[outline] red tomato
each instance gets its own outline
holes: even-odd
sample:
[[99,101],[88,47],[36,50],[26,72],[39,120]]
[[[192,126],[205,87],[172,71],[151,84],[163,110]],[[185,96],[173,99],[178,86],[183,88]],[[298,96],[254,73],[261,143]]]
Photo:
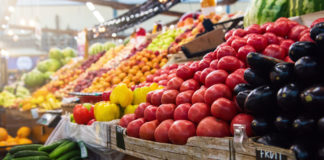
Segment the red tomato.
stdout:
[[303,35],[299,40],[299,41],[303,41],[314,42],[314,41],[312,38],[311,40],[310,33],[307,33]]
[[210,105],[217,99],[221,97],[226,97],[224,98],[232,99],[232,93],[230,89],[226,85],[222,84],[216,84],[210,87],[205,91],[204,98],[206,104]]
[[299,40],[304,34],[310,33],[310,29],[308,28],[300,32],[299,36],[298,37]]
[[150,101],[152,105],[159,106],[161,104],[161,100],[164,90],[160,89],[161,90],[155,90],[151,97],[151,101]]
[[246,28],[245,29],[247,33],[248,34],[252,33],[261,34],[262,32],[262,31],[261,27],[257,24],[254,24]]
[[195,72],[193,79],[200,83],[201,83],[200,80],[201,72],[203,71],[199,71]]
[[149,105],[144,111],[144,119],[147,121],[151,121],[156,119],[156,111],[158,107],[151,105]]
[[236,29],[233,33],[232,35],[234,36],[243,37],[246,35],[246,31],[240,28],[238,29]]
[[194,74],[193,70],[188,66],[190,65],[184,65],[180,67],[177,69],[176,75],[184,80],[192,78]]
[[252,52],[256,52],[256,50],[250,45],[246,45],[244,46],[240,48],[239,48],[238,52],[236,56],[237,58],[244,62],[246,62],[246,57],[248,53]]
[[204,118],[208,116],[210,114],[210,110],[208,105],[204,103],[198,102],[200,103],[196,103],[191,106],[188,113],[188,119],[193,122],[198,123]]
[[227,40],[233,35],[234,29],[233,29],[229,31],[225,34],[225,40]]
[[220,70],[216,70],[211,72],[206,76],[205,81],[205,86],[208,87],[209,87],[215,84],[220,83],[224,83],[228,75],[228,73],[224,70],[218,69]]
[[205,79],[210,72],[214,71],[214,69],[212,68],[208,68],[204,69],[201,73],[200,78],[200,82],[204,84],[205,83]]
[[153,120],[155,121],[146,122],[140,127],[139,134],[139,138],[147,140],[151,140],[154,141],[154,134],[156,127],[157,129],[158,124],[159,124],[157,120]]
[[184,81],[181,86],[180,88],[180,92],[183,92],[189,90],[194,90],[194,91],[198,89],[199,89],[200,85],[199,82],[195,81],[197,80],[191,79],[187,79],[189,80]]
[[211,116],[204,118],[198,125],[196,133],[197,133],[197,136],[214,137],[226,137],[230,136],[229,126],[225,121],[217,119]]
[[234,124],[241,124],[246,126],[246,131],[248,137],[249,135],[249,137],[253,135],[252,129],[251,126],[251,122],[252,122],[254,118],[251,115],[247,114],[241,113],[237,115],[232,119],[230,129],[232,135],[234,135]]
[[247,43],[245,39],[241,38],[242,39],[236,39],[232,41],[231,46],[236,50],[234,51],[238,51],[239,48],[246,45],[246,43]]
[[204,87],[199,88],[201,89],[196,90],[192,96],[192,101],[193,105],[195,103],[201,102],[204,103],[204,94],[206,90],[206,88]]
[[231,44],[233,40],[241,38],[242,37],[236,36],[232,35],[234,36],[232,36],[225,42],[229,45],[231,45]]
[[231,121],[236,114],[237,112],[235,104],[231,101],[225,98],[223,98],[221,97],[214,101],[214,102],[211,107],[211,114],[215,117],[219,119],[225,120],[226,121]]
[[91,112],[90,113],[91,108],[88,109],[88,108],[81,104],[77,104],[73,109],[73,116],[77,124],[86,124],[92,119],[93,119]]
[[304,30],[308,28],[307,27],[302,25],[297,25],[291,29],[288,35],[289,38],[295,41],[298,41],[299,34]]
[[290,47],[294,42],[295,41],[289,40],[284,40],[280,43],[280,47],[284,49],[285,53],[285,55],[287,55]]
[[186,144],[188,139],[196,135],[196,129],[195,124],[187,120],[178,120],[174,122],[169,129],[168,135],[169,139],[173,144],[177,144],[182,145]]
[[163,104],[175,104],[176,100],[176,96],[180,93],[178,92],[180,91],[172,89],[170,90],[165,90],[162,95],[161,102]]
[[291,21],[287,18],[285,17],[281,17],[279,18],[274,22],[285,21]]
[[277,37],[279,41],[279,45],[284,39],[285,41],[285,39],[281,37]]
[[193,72],[195,72],[199,70],[199,61],[196,61],[192,63],[189,67]]
[[159,124],[157,128],[155,130],[154,135],[155,141],[163,143],[167,143],[171,142],[169,140],[168,133],[169,129],[173,123],[174,121],[171,119],[167,119],[169,120],[165,120]]
[[247,44],[252,46],[256,51],[262,51],[267,45],[267,39],[264,37],[260,35],[255,35],[257,36],[250,37],[248,38],[247,43]]
[[218,59],[216,59],[214,60],[210,63],[210,68],[217,69]]
[[289,32],[290,29],[288,24],[287,21],[279,21],[274,23],[275,33],[277,36],[285,37]]
[[262,33],[265,33],[266,32],[266,28],[269,27],[267,26],[271,24],[271,22],[266,22],[268,23],[265,23],[262,25],[261,26]]
[[[165,88],[169,89],[172,89],[179,90],[181,85],[184,81],[180,78],[179,77],[176,77],[172,78],[169,82],[168,80],[167,87]],[[146,101],[149,103],[152,101]],[[152,91],[148,93],[154,92]],[[147,97],[149,96],[148,94]]]
[[236,54],[236,53],[235,49],[230,46],[224,46],[220,48],[219,48],[217,52],[217,59],[219,59],[225,56],[235,56]]
[[155,91],[151,91],[147,93],[146,97],[146,101],[147,103],[151,103],[151,98],[154,92]]
[[279,41],[276,35],[272,33],[266,33],[262,35],[267,39],[268,44],[279,44]]
[[224,56],[226,57],[222,57],[218,62],[217,68],[220,69],[222,69],[230,73],[234,71],[239,68],[240,68],[241,65],[240,64],[239,59],[233,56]]
[[240,75],[242,77],[244,77],[244,73],[246,69],[242,68],[238,69],[234,72],[233,73]]
[[146,102],[147,103],[143,103],[139,104],[135,111],[135,117],[136,119],[144,117],[144,111],[146,107],[150,105],[150,104]]
[[312,23],[310,27],[310,28],[314,28],[312,27],[319,23],[324,22],[324,18],[319,18],[314,21]]
[[174,111],[174,115],[173,116],[174,120],[188,120],[188,113],[191,106],[191,104],[189,103],[186,103],[178,105]]
[[258,35],[260,34],[250,33],[252,34],[248,34],[242,38],[245,39],[246,39],[246,40],[251,37],[253,37]]
[[239,59],[240,67],[238,68],[245,68],[246,67],[244,62],[240,60]]
[[194,92],[193,90],[187,90],[189,91],[182,92],[177,95],[176,100],[176,105],[178,105],[186,103],[191,103],[192,96]]
[[271,23],[267,26],[266,31],[267,32],[269,33],[270,32],[275,34],[276,30],[275,26],[273,22],[269,22]]
[[291,60],[289,56],[286,56],[284,60],[284,61],[289,63],[293,63],[295,62]]
[[240,74],[233,72],[235,73],[230,74],[227,78],[225,83],[232,91],[236,85],[242,83],[246,83],[246,81],[244,79],[244,75],[240,75]]
[[286,54],[285,55],[285,50],[278,45],[274,44],[270,44],[272,45],[267,46],[265,50],[263,52],[264,55],[272,57],[283,60],[284,59]]
[[209,67],[210,63],[211,62],[204,59],[200,61],[199,64],[199,71],[203,71],[202,70]]
[[157,109],[156,114],[156,119],[160,122],[161,122],[167,119],[171,119],[173,118],[174,108],[175,110],[175,105],[173,104],[164,104],[160,105]]
[[127,126],[130,122],[135,120],[136,118],[135,119],[135,114],[128,114],[124,115],[121,119],[120,118],[119,125],[125,128],[127,127]]
[[287,21],[288,25],[290,29],[290,30],[294,27],[298,25],[299,25],[299,23],[295,21]]
[[129,136],[138,138],[139,136],[139,132],[140,128],[144,123],[144,121],[145,123],[144,118],[141,118],[137,119],[131,122],[127,125],[127,135]]
[[[214,52],[211,52],[207,54],[202,58],[208,61],[209,62],[210,62],[214,59],[212,53]],[[196,61],[197,62],[193,62],[190,66],[194,63],[198,62]],[[199,67],[199,62],[198,65]]]

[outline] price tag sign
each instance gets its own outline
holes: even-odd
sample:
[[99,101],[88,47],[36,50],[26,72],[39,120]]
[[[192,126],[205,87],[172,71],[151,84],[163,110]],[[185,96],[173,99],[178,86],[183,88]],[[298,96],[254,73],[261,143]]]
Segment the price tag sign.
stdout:
[[257,148],[256,153],[256,160],[287,160],[287,156],[285,155],[280,154],[282,153],[272,152],[274,151],[261,150],[263,149],[259,150]]
[[117,147],[118,147],[125,150],[125,146],[123,134],[124,130],[125,129],[119,126],[116,126],[116,137]]
[[33,108],[35,109],[31,109],[31,114],[34,119],[37,119],[39,117],[38,110],[37,108]]
[[88,157],[88,153],[85,145],[83,141],[79,141],[78,143],[81,153],[81,158],[87,158]]

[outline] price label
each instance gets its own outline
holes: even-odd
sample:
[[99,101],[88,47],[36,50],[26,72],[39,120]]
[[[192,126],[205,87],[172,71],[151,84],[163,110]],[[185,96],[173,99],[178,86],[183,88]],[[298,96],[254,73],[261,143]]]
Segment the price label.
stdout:
[[280,153],[275,152],[271,151],[264,150],[260,149],[262,150],[256,150],[256,160],[287,160],[287,156],[285,155],[283,155]]
[[81,153],[81,158],[87,158],[88,157],[88,153],[85,145],[83,141],[79,141],[78,143]]
[[39,117],[38,110],[37,108],[33,108],[35,109],[31,109],[31,113],[33,118],[36,119]]
[[125,146],[123,134],[124,130],[125,129],[119,126],[116,126],[116,137],[117,147],[118,147],[125,150]]

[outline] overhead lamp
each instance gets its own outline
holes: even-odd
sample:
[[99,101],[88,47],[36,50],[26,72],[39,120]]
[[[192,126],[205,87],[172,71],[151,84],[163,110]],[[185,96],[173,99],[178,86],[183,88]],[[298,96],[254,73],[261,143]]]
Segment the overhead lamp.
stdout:
[[169,0],[159,0],[160,3],[165,3]]
[[25,34],[25,30],[20,30],[21,35],[22,34]]
[[100,27],[99,28],[99,32],[105,32],[106,30],[107,29],[103,26],[102,26]]
[[26,23],[25,19],[21,19],[20,21],[20,25],[26,25]]
[[119,39],[118,42],[121,43],[124,41],[121,39]]
[[8,30],[7,34],[10,36],[12,36],[14,34],[12,30]]
[[96,10],[96,11],[93,12],[94,15],[99,22],[102,23],[104,22],[104,18],[103,17],[100,13],[100,12]]
[[216,8],[216,12],[222,12],[223,11],[223,7],[221,6],[217,6]]
[[118,35],[116,33],[112,33],[112,37],[116,37]]
[[8,26],[4,24],[3,24],[0,26],[4,29],[6,29]]
[[16,43],[19,39],[19,36],[18,35],[14,35],[13,38],[13,39]]
[[86,2],[86,5],[90,11],[94,11],[95,9],[95,7],[93,3],[91,2]]
[[9,16],[5,16],[5,20],[8,21],[10,20],[10,17]]
[[34,27],[35,25],[35,21],[31,19],[30,21],[29,19],[29,26]]
[[11,13],[15,11],[15,8],[13,6],[9,6],[8,9],[10,13],[11,11]]

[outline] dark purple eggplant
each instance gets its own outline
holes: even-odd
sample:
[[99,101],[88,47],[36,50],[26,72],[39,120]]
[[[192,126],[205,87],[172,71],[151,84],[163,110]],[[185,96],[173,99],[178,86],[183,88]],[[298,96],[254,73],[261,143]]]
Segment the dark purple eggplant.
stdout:
[[285,148],[289,148],[291,141],[290,143],[290,139],[278,133],[275,133],[271,132],[257,139],[257,142],[262,144],[267,145],[275,146]]
[[244,77],[245,81],[246,81],[253,86],[259,86],[269,84],[270,81],[268,77],[266,76],[264,76],[250,68],[246,69],[244,73]]
[[276,92],[268,86],[261,86],[251,91],[248,95],[245,101],[244,105],[245,111],[249,113],[254,115],[265,114],[269,115],[271,113],[275,113],[273,112],[277,111],[276,96]]
[[302,102],[306,110],[314,112],[323,112],[324,110],[324,85],[319,85],[315,86],[305,89],[300,95]]
[[316,44],[312,42],[304,41],[300,41],[296,42],[290,46],[288,56],[289,54],[290,59],[296,62],[296,61],[302,57],[307,56],[317,56],[318,52],[318,48]]
[[281,116],[277,116],[274,122],[274,125],[276,129],[279,133],[288,134],[290,134],[292,130],[292,123],[293,121],[291,117],[283,115],[279,115]]
[[313,82],[317,81],[321,78],[322,74],[320,70],[320,65],[316,59],[312,57],[306,56],[304,56],[297,60],[295,64],[295,73],[298,79],[309,82]]
[[237,84],[234,88],[233,92],[235,96],[240,92],[242,91],[254,89],[251,85],[244,83],[239,83],[241,84]]
[[313,156],[311,152],[308,148],[301,145],[295,144],[297,145],[292,145],[290,149],[293,150],[297,159],[298,160],[309,160],[313,159],[314,156]]
[[263,117],[256,117],[251,123],[251,127],[253,132],[255,136],[262,136],[272,131],[273,127],[271,120],[267,119]]
[[286,85],[279,89],[277,93],[277,103],[280,108],[284,111],[289,112],[297,112],[299,109],[300,111],[300,95],[299,97],[300,91],[297,85],[292,83],[287,85]]
[[323,117],[318,120],[317,125],[318,131],[320,135],[324,135],[324,117]]
[[292,125],[293,127],[292,131],[293,129],[294,134],[299,135],[308,135],[314,133],[315,133],[316,129],[316,122],[314,118],[310,117],[305,117],[301,116],[294,120]]
[[241,109],[243,112],[244,108],[244,104],[246,99],[248,95],[251,91],[252,90],[246,90],[239,92],[236,96],[236,101],[238,105]]
[[311,28],[310,33],[311,38],[315,41],[316,40],[316,36],[322,33],[324,33],[324,22],[320,22],[322,23],[319,23],[312,27],[314,28]]
[[270,78],[271,84],[277,87],[280,87],[292,81],[294,77],[294,64],[292,63],[279,63],[275,65],[273,69],[270,73]]
[[266,56],[262,54],[254,52],[250,52],[247,56],[247,62],[250,67],[255,71],[259,73],[261,73],[265,75],[269,75],[270,70],[272,69],[275,64],[280,63],[285,61],[283,61],[272,57]]

